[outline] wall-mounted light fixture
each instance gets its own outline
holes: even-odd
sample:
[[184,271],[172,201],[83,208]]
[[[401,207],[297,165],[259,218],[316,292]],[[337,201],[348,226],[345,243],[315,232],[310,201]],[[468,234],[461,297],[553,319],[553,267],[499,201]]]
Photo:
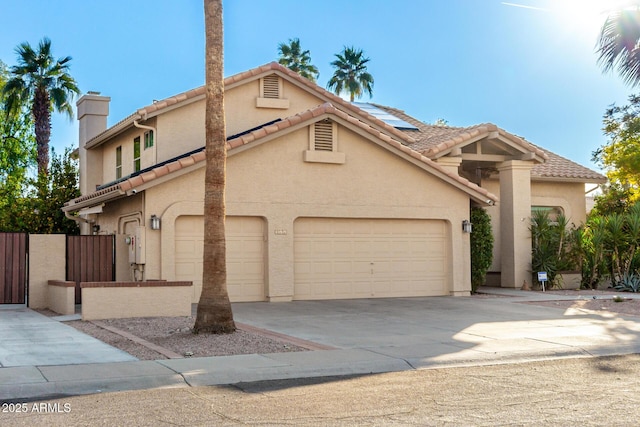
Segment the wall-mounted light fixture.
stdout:
[[154,214],[152,214],[150,220],[150,225],[152,230],[160,230],[161,226],[161,221],[160,217],[159,217]]
[[472,223],[467,220],[463,220],[462,225],[462,229],[464,233],[472,233]]
[[92,230],[94,234],[97,234],[100,230],[100,225],[96,224],[95,223],[92,227]]

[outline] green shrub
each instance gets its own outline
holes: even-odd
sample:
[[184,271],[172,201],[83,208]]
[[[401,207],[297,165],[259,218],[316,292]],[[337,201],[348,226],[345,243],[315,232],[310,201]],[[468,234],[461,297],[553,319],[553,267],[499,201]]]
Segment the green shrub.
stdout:
[[557,276],[560,271],[575,271],[579,267],[580,253],[580,231],[563,215],[558,215],[555,221],[551,220],[547,211],[537,210],[532,213],[531,221],[532,247],[532,272],[537,282],[536,272],[547,272],[548,281],[550,287],[561,285]]
[[583,232],[582,239],[583,273],[583,286],[594,288],[606,280],[610,281],[610,286],[632,289],[640,268],[640,204],[636,203],[621,213],[612,212],[606,215],[590,215]]
[[473,230],[470,236],[471,256],[471,277],[472,293],[476,293],[478,288],[485,283],[486,273],[493,260],[493,246],[494,240],[492,230],[490,217],[484,209],[477,207],[472,207],[470,216]]

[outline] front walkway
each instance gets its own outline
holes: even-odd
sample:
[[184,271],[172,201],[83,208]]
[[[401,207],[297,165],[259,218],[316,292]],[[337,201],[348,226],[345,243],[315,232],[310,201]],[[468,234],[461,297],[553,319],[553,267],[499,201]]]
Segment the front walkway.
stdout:
[[70,365],[88,363],[120,362],[137,360],[136,358],[118,349],[108,345],[73,328],[22,306],[13,309],[9,306],[4,306],[0,313],[0,367],[59,365]]

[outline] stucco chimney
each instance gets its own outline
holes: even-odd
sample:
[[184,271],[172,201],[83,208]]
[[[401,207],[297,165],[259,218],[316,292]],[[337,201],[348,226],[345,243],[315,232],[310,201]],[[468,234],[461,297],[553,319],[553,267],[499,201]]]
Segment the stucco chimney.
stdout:
[[95,191],[96,186],[102,184],[102,160],[99,154],[85,149],[86,142],[107,129],[107,119],[109,112],[109,107],[110,97],[100,96],[100,92],[90,92],[79,99],[76,104],[77,108],[77,115],[79,122],[79,160],[80,186],[81,194],[84,195]]
[[95,92],[89,91],[86,95],[82,96],[77,102],[77,115],[79,122],[79,148],[82,148],[87,141],[107,129],[107,119],[109,112],[109,107],[110,97],[100,96],[100,92]]

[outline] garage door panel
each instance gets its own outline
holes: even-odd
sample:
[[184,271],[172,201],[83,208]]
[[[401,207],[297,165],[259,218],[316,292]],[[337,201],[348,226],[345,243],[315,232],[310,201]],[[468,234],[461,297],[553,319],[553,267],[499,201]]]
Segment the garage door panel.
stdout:
[[360,298],[433,295],[447,295],[448,259],[447,229],[445,221],[433,220],[409,220],[302,218],[294,222],[294,299]]
[[[249,301],[261,301],[265,300],[264,277],[264,269],[265,265],[264,254],[264,221],[257,217],[227,217],[225,225],[226,236],[227,286],[229,297],[232,302]],[[177,280],[188,280],[194,282],[192,301],[198,302],[202,288],[202,272],[204,220],[202,216],[181,216],[176,219],[175,226],[175,271]]]

